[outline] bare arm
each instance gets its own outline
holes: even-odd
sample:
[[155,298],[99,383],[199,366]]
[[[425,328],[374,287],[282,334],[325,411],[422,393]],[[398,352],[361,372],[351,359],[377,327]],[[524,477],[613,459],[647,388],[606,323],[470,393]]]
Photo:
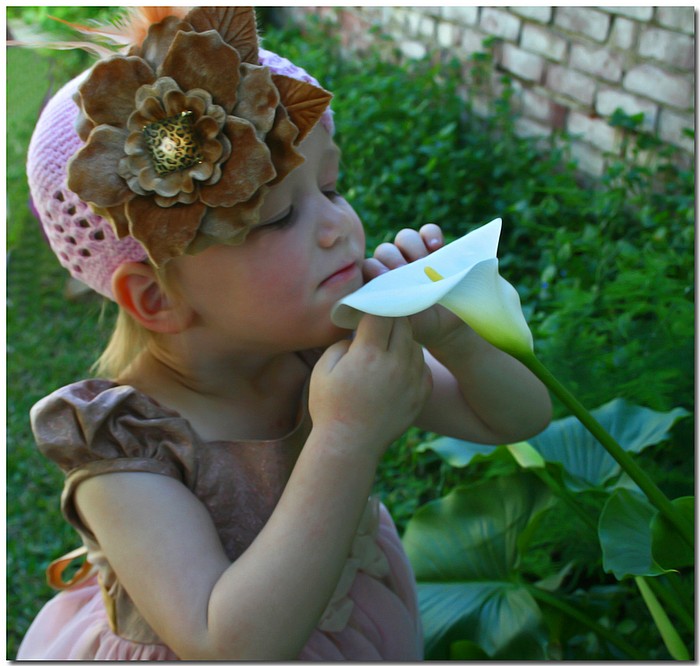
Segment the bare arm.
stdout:
[[[551,401],[544,385],[516,359],[492,346],[452,313],[439,304],[410,318],[416,338],[426,346],[426,359],[433,374],[433,391],[415,424],[421,428],[449,436],[489,444],[509,443],[528,438],[544,429],[551,419]],[[365,274],[369,278],[423,257],[443,246],[442,233],[437,225],[426,225],[419,231],[404,229],[398,233],[394,243],[384,243],[378,247],[373,258],[366,261]]]
[[337,343],[318,362],[311,384],[310,405],[314,426],[273,515],[246,552],[232,564],[228,561],[206,509],[185,487],[170,478],[144,473],[118,473],[92,478],[78,487],[76,498],[80,512],[92,530],[123,585],[146,620],[180,658],[192,660],[250,659],[285,660],[296,659],[322,614],[336,586],[371,489],[376,466],[386,446],[410,423],[422,406],[429,389],[429,375],[419,347],[412,341],[409,322],[367,318],[353,343]]

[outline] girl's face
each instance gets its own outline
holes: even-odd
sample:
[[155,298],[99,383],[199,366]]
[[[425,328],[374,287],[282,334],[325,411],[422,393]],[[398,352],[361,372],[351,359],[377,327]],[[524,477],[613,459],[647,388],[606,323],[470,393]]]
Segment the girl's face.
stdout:
[[330,311],[336,301],[360,287],[363,282],[361,268],[365,251],[365,238],[361,222],[353,209],[336,191],[340,153],[327,132],[318,125],[299,147],[306,160],[268,193],[261,211],[261,225],[250,232],[243,244],[236,246],[214,246],[197,255],[180,257],[172,261],[173,273],[183,297],[196,314],[195,322],[217,336],[219,343],[250,351],[287,351],[327,345],[347,335],[348,331],[335,327],[330,320]]

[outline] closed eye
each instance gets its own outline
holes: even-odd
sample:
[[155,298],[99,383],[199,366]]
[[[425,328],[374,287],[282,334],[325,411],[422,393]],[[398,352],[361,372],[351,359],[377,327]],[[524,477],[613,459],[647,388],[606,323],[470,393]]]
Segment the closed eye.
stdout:
[[292,205],[285,214],[280,217],[271,220],[262,225],[259,229],[278,229],[283,228],[287,226],[294,221],[294,208]]
[[326,196],[331,201],[342,197],[335,188],[324,188],[322,191],[325,197]]

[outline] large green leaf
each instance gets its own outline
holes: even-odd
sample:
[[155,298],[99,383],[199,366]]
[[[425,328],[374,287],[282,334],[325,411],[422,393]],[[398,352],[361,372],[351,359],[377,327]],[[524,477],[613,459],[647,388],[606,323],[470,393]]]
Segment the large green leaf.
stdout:
[[[652,545],[652,553],[654,558],[661,566],[673,569],[694,565],[694,550],[679,534],[677,529],[661,514],[657,513],[652,519],[651,523]],[[676,508],[686,515],[689,523],[694,524],[694,509],[695,501],[694,497],[681,497],[672,501]]]
[[446,462],[453,467],[460,468],[468,466],[471,462],[475,462],[506,455],[504,447],[480,444],[448,437],[440,437],[433,440],[424,442],[417,446],[417,451],[422,452],[428,450],[432,450],[436,453]]
[[453,582],[457,580],[505,580],[517,562],[517,539],[533,516],[545,507],[550,497],[549,492],[534,474],[520,473],[506,477],[496,477],[469,487],[458,487],[444,498],[430,502],[419,508],[406,527],[403,542],[418,580],[434,582]]
[[[576,490],[602,485],[620,473],[620,467],[616,461],[574,416],[552,422],[548,428],[539,435],[529,440],[532,445],[548,461],[561,464],[572,478],[569,485]],[[676,408],[668,412],[660,412],[628,403],[622,399],[615,399],[590,413],[626,451],[638,452],[649,446],[665,441],[676,421],[689,415],[686,409]]]
[[546,649],[546,633],[541,612],[536,602],[526,588],[516,583],[493,582],[418,583],[418,595],[425,638],[425,653],[428,660],[444,660],[450,658],[452,645],[459,641],[469,641],[475,643],[491,658],[544,659]]
[[442,499],[431,502],[420,508],[408,524],[402,540],[419,584],[419,598],[426,640],[426,651],[430,658],[449,659],[451,643],[461,640],[473,640],[492,657],[508,650],[516,639],[519,645],[524,641],[536,652],[539,659],[543,656],[544,634],[540,634],[542,620],[536,603],[526,588],[516,580],[514,572],[519,556],[519,538],[532,518],[546,507],[552,496],[536,476],[527,472],[504,477],[496,477],[472,486],[458,488]]
[[610,497],[602,510],[599,523],[599,537],[603,552],[603,567],[605,571],[613,573],[618,580],[632,576],[640,576],[659,575],[667,572],[654,559],[652,555],[651,521],[657,511],[641,494],[624,489],[617,489]]

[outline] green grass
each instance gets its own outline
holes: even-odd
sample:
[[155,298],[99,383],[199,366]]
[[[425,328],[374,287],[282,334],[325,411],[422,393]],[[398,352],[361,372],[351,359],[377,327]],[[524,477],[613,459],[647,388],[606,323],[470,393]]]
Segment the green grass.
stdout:
[[8,203],[8,246],[6,314],[7,448],[6,480],[7,484],[7,659],[14,658],[20,640],[36,613],[54,593],[45,582],[45,567],[52,559],[79,545],[79,538],[60,515],[59,503],[62,475],[54,465],[43,458],[36,448],[30,429],[29,410],[34,403],[53,389],[84,376],[107,338],[109,317],[100,325],[101,304],[98,298],[80,302],[69,301],[63,296],[67,276],[44,240],[38,223],[30,213],[24,168],[27,145],[34,122],[48,86],[52,62],[34,52],[10,49],[7,61],[8,111],[7,171]]

